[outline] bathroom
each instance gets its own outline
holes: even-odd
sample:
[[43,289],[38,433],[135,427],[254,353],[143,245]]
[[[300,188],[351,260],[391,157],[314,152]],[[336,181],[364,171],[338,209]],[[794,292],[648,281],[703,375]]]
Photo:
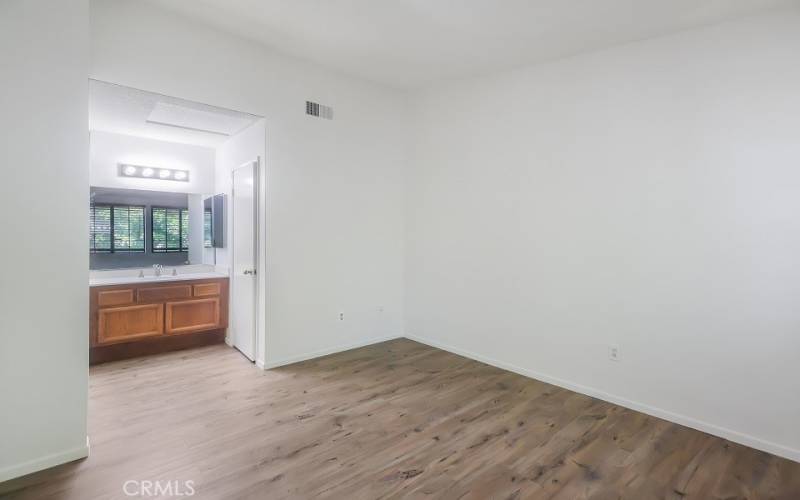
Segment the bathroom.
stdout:
[[240,351],[250,361],[257,359],[259,314],[256,307],[263,280],[257,270],[263,265],[258,214],[259,202],[263,202],[263,163],[266,141],[265,119],[259,116],[96,80],[89,80],[90,181],[88,207],[89,230],[90,360],[93,364],[224,342]]

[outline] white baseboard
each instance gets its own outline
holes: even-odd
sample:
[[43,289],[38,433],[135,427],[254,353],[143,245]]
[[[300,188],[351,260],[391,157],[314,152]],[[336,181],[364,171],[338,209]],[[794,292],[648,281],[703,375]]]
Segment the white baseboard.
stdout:
[[0,482],[5,481],[76,460],[88,457],[90,448],[88,435],[85,445],[75,448],[52,454],[9,467],[0,470]]
[[631,409],[728,440],[740,444],[785,458],[800,463],[800,450],[788,447],[706,422],[659,408],[629,400],[597,389],[579,384],[487,357],[422,337],[406,334],[406,338],[493,366],[570,390],[579,393]]
[[403,335],[393,335],[377,338],[370,338],[348,344],[344,344],[312,352],[289,357],[274,361],[268,361],[261,364],[257,362],[257,366],[263,369],[270,369],[312,359],[332,354],[357,348],[403,337]]

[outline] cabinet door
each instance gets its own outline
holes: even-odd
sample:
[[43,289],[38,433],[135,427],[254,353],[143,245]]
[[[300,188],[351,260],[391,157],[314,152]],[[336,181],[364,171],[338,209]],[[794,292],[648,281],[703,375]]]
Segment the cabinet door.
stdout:
[[98,310],[98,344],[105,344],[128,341],[144,337],[155,336],[163,334],[164,316],[163,304],[149,304],[123,307],[115,307]]
[[169,334],[194,332],[220,328],[220,306],[219,297],[212,298],[166,303],[166,332]]
[[120,289],[118,290],[107,290],[98,292],[97,297],[97,305],[100,307],[122,306],[134,303],[134,289]]
[[220,295],[221,289],[220,283],[203,283],[193,285],[194,296],[197,297],[215,296]]
[[191,298],[192,294],[192,286],[188,285],[163,286],[151,287],[140,287],[137,291],[137,301],[141,303],[146,302],[162,302],[167,300],[171,300],[187,298]]

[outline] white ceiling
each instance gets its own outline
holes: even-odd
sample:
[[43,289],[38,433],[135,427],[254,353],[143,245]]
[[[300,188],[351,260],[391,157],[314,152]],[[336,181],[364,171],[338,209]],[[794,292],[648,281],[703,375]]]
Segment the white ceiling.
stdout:
[[263,43],[281,52],[315,62],[346,73],[397,87],[414,87],[442,79],[488,73],[623,43],[662,35],[786,5],[797,4],[799,0],[149,0],[155,4],[222,29]]
[[260,118],[254,115],[211,106],[91,79],[89,85],[89,130],[94,131],[101,131],[214,148],[222,144],[232,136],[248,127]]

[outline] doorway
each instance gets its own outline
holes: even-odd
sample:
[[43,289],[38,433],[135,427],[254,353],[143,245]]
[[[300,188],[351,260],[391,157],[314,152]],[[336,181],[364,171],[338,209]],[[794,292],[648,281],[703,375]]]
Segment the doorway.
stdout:
[[266,120],[261,116],[95,80],[89,80],[90,183],[89,217],[90,293],[90,359],[96,364],[171,351],[226,343],[262,367],[263,348],[265,343],[265,307],[258,307],[267,285],[260,271],[266,268],[264,159],[266,154]]

